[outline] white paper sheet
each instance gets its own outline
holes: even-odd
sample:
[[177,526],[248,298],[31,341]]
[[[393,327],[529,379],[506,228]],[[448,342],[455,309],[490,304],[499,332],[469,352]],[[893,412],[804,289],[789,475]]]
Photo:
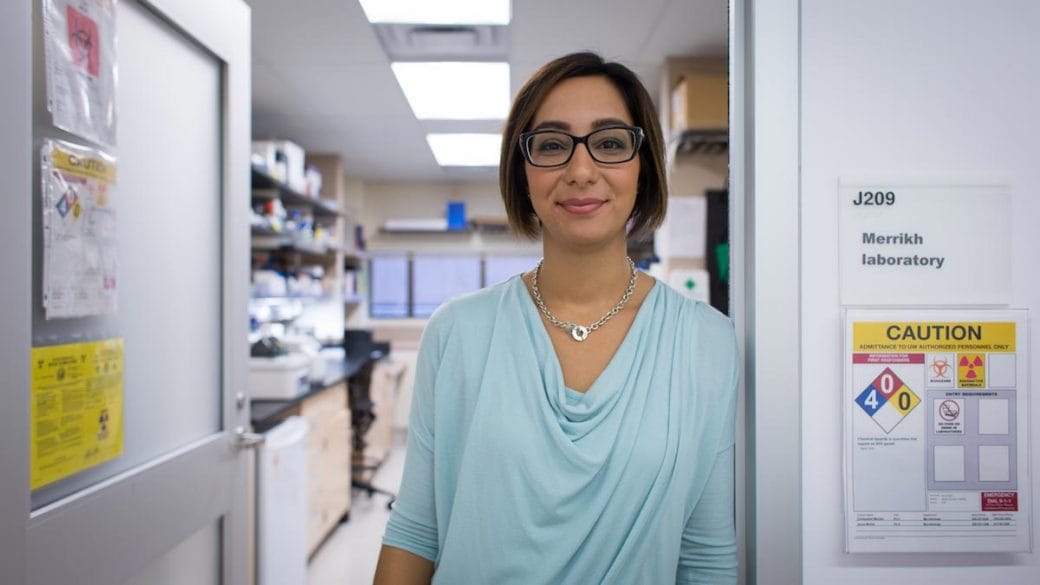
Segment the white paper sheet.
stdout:
[[1030,550],[1032,524],[1028,429],[1029,395],[1026,371],[1028,351],[1027,311],[1017,310],[850,309],[846,311],[846,352],[844,394],[844,447],[846,550],[851,553],[1022,552]]
[[116,35],[115,0],[43,0],[43,9],[46,70],[47,106],[53,117],[53,125],[89,140],[115,147],[117,117],[115,101],[117,77],[116,62]]
[[707,200],[702,196],[674,196],[668,198],[668,208],[665,220],[655,236],[655,253],[663,259],[674,258],[701,258],[705,256]]
[[41,154],[43,237],[43,302],[46,319],[108,314],[115,313],[117,306],[118,272],[115,189],[116,161],[112,156],[96,149],[48,139]]

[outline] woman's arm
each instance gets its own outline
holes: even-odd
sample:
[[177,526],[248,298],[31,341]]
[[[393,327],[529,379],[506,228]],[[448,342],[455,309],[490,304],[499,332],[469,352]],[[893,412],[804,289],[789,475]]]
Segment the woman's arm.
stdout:
[[737,578],[736,542],[734,520],[734,447],[731,445],[716,457],[706,486],[688,521],[683,534],[677,578],[677,584],[703,584],[736,585]]
[[430,585],[434,570],[434,563],[431,561],[407,551],[395,547],[384,545],[381,550],[375,575],[374,585]]

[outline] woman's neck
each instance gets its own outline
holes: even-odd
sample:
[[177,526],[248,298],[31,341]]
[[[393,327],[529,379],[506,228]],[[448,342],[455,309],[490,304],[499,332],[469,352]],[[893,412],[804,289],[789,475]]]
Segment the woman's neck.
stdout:
[[538,279],[538,288],[544,302],[560,318],[573,321],[594,321],[616,304],[628,286],[631,278],[631,270],[627,262],[626,241],[617,243],[591,251],[564,250],[548,245],[544,246],[544,258]]

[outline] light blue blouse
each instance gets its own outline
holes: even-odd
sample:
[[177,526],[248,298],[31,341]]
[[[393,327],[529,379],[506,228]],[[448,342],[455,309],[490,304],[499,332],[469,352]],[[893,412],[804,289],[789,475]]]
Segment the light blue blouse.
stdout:
[[423,333],[416,372],[404,477],[382,542],[435,561],[434,585],[507,585],[736,583],[733,493],[735,407],[738,361],[732,322],[709,306],[689,299],[659,282],[650,290],[619,349],[586,394],[567,389],[550,338],[522,280],[517,275],[506,282],[451,301],[435,311]]

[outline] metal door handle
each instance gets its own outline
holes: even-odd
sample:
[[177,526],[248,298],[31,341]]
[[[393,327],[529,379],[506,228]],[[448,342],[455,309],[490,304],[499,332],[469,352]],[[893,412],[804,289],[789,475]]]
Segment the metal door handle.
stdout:
[[256,448],[263,444],[266,440],[265,435],[246,431],[245,427],[235,427],[235,446],[241,449],[252,448]]

